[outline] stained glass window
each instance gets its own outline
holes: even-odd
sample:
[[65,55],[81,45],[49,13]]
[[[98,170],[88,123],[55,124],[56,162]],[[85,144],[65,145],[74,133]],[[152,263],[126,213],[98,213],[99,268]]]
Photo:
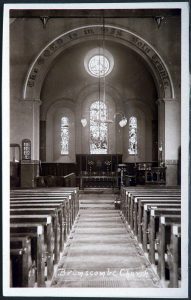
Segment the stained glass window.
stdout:
[[101,101],[96,101],[91,105],[90,110],[90,153],[93,154],[107,154],[108,152],[108,127],[107,123],[104,122],[107,118],[107,106]]
[[101,55],[94,55],[89,61],[88,67],[89,67],[90,72],[93,76],[100,77],[104,77],[102,76],[107,75],[110,70],[110,65],[108,60],[105,56]]
[[61,120],[61,155],[68,155],[69,153],[69,121],[67,117],[62,117]]
[[129,150],[128,148],[129,154],[136,155],[137,153],[137,118],[133,116],[129,119]]

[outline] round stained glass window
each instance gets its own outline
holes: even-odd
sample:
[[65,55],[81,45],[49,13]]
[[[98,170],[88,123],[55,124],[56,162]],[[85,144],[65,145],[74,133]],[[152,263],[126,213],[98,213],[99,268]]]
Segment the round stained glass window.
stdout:
[[109,61],[105,56],[101,55],[94,55],[94,56],[90,58],[88,65],[89,70],[92,75],[98,77],[102,77],[107,75],[110,69],[110,66]]
[[100,48],[94,48],[87,53],[84,60],[84,65],[86,70],[91,76],[96,77],[102,77],[108,75],[112,70],[114,66],[114,61],[113,57],[110,52],[106,49]]

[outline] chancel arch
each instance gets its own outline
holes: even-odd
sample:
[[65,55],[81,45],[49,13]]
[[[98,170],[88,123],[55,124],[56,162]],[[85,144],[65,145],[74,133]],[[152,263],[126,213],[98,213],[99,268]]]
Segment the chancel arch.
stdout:
[[[52,63],[59,54],[66,49],[85,40],[100,39],[100,36],[103,35],[103,25],[92,25],[90,26],[85,26],[74,29],[59,36],[49,43],[38,55],[32,64],[28,72],[25,82],[23,92],[23,99],[30,100],[39,99],[42,85],[45,77]],[[122,43],[131,48],[144,58],[154,76],[158,92],[158,98],[174,99],[174,89],[170,73],[165,63],[157,51],[146,41],[136,34],[131,32],[126,29],[110,25],[105,25],[104,34],[106,40],[114,40],[118,43]]]
[[[89,125],[83,129],[80,121],[83,116],[88,120],[90,103],[99,99],[98,95],[99,85],[98,78],[91,76],[84,66],[84,60],[87,54],[100,46],[100,40],[103,35],[103,25],[91,25],[79,26],[58,35],[49,42],[36,56],[29,69],[24,83],[22,99],[26,106],[35,103],[35,124],[32,126],[36,128],[40,123],[40,156],[36,152],[32,159],[46,161],[61,161],[74,162],[76,154],[86,154],[90,153],[89,144]],[[118,125],[120,112],[128,119],[132,115],[138,115],[137,142],[137,147],[141,149],[137,158],[145,161],[158,159],[158,145],[163,143],[163,160],[169,160],[169,138],[173,133],[163,129],[163,124],[169,114],[176,116],[172,130],[174,135],[179,125],[179,98],[178,87],[174,88],[174,83],[171,76],[170,65],[167,61],[167,56],[157,49],[155,42],[147,39],[144,35],[138,34],[136,30],[130,30],[116,23],[116,25],[104,24],[105,49],[110,53],[114,60],[112,70],[105,78],[106,103],[110,103],[109,108],[109,118],[115,122],[108,124],[108,152],[122,154],[125,161],[132,161],[132,157],[128,153],[128,146],[124,144],[128,138],[127,127],[122,128]],[[71,156],[59,158],[55,150],[48,149],[50,140],[49,125],[52,121],[48,121],[47,116],[50,107],[54,107],[54,99],[68,101],[72,104],[67,107],[71,110],[75,122],[73,128],[74,133],[73,137],[75,145]],[[174,146],[173,163],[177,160],[176,150],[179,146],[179,139],[173,139]],[[35,128],[34,143],[31,144],[37,144],[39,139],[38,130]],[[137,100],[142,102],[144,109],[134,106]],[[131,114],[132,106],[135,111]],[[130,110],[127,103],[131,104]],[[170,111],[170,105],[174,108]],[[138,134],[141,127],[142,132]],[[99,88],[102,88],[102,81]]]

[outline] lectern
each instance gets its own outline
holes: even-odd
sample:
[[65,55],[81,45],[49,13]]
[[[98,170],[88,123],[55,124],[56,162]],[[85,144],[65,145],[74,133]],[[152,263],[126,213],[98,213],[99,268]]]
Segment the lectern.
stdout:
[[121,182],[121,186],[124,186],[123,180],[124,174],[125,171],[126,173],[126,164],[118,164],[118,172],[120,172]]

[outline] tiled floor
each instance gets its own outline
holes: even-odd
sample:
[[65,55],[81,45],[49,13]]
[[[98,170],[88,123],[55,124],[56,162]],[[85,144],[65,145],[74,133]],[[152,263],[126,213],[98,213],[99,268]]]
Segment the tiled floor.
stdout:
[[71,235],[59,264],[55,275],[52,282],[52,287],[95,287],[99,288],[104,287],[156,287],[161,287],[158,276],[154,273],[149,263],[134,237],[126,228],[121,218],[119,211],[114,209],[114,194],[95,193],[91,194],[86,193],[80,195],[80,211],[73,227]]

